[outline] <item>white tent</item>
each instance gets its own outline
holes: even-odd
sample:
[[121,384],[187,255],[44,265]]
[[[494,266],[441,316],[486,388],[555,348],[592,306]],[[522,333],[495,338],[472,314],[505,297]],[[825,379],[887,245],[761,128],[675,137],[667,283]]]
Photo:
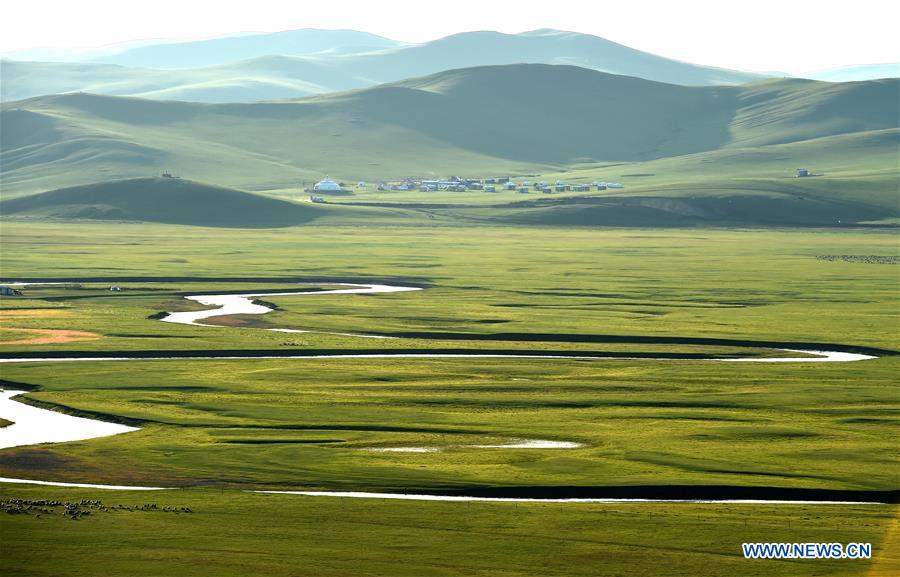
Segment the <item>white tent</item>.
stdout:
[[336,181],[331,180],[326,176],[325,178],[314,185],[314,190],[319,191],[337,191],[342,190],[340,186]]

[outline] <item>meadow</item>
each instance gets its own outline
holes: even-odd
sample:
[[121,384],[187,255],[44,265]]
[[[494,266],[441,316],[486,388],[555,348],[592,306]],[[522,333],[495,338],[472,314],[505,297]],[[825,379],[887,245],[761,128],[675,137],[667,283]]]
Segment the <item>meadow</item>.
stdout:
[[[67,575],[125,574],[135,577],[168,574],[205,576],[240,575],[307,576],[381,575],[416,576],[501,575],[505,576],[686,575],[736,576],[865,575],[884,577],[896,574],[899,529],[890,509],[868,506],[756,506],[675,504],[581,505],[544,504],[391,502],[251,494],[197,488],[149,494],[40,487],[0,488],[0,501],[11,498],[65,500],[102,499],[104,505],[134,508],[145,503],[192,508],[192,514],[157,511],[108,511],[74,521],[60,515],[4,515],[1,519],[5,539],[0,568],[22,576],[58,574],[62,568]],[[793,541],[800,535],[808,541],[872,542],[873,561],[838,560],[796,561],[744,560],[740,555],[740,542]]]
[[[17,574],[49,574],[66,564],[71,573],[159,574],[229,574],[240,557],[242,573],[333,575],[368,574],[457,575],[696,574],[730,575],[889,574],[896,568],[896,506],[665,504],[604,505],[433,503],[333,499],[244,493],[246,489],[308,489],[456,493],[631,487],[712,486],[873,491],[897,491],[898,358],[887,353],[878,359],[852,363],[784,364],[630,360],[444,359],[161,360],[3,364],[3,380],[36,388],[27,399],[44,406],[138,424],[142,431],[87,441],[0,451],[0,476],[63,481],[174,486],[175,491],[145,495],[52,487],[0,486],[0,498],[98,499],[111,502],[189,505],[195,514],[108,512],[75,521],[52,516],[3,515],[0,529],[12,545],[0,566]],[[765,343],[825,343],[897,351],[897,265],[816,258],[825,255],[898,255],[896,236],[889,230],[616,229],[366,224],[222,230],[148,224],[5,221],[2,225],[2,279],[70,280],[79,284],[26,288],[24,297],[0,299],[4,326],[93,332],[98,338],[55,344],[0,344],[4,356],[45,351],[486,349],[672,352],[718,355],[781,355]],[[215,291],[282,290],[300,281],[321,289],[352,280],[416,285],[425,290],[393,294],[260,297],[279,308],[265,315],[218,318],[219,328],[171,325],[148,316],[197,306],[181,296]],[[862,541],[874,544],[875,561],[749,562],[740,557],[741,541]],[[544,439],[581,444],[569,449],[476,448],[520,439]],[[356,332],[402,337],[377,340],[328,334]],[[113,552],[101,559],[85,553],[89,543]],[[384,452],[396,447],[429,447],[434,452]],[[289,335],[259,330],[272,327],[310,330]],[[24,308],[49,314],[22,317]]]

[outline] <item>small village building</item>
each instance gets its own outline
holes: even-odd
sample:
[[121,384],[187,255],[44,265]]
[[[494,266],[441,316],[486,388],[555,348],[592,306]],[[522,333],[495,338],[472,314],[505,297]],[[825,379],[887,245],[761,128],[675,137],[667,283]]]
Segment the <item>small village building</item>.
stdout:
[[809,170],[804,168],[800,168],[798,169],[797,170],[797,177],[806,177],[810,176]]
[[5,296],[21,296],[22,292],[19,290],[11,288],[13,287],[4,286],[0,286],[0,295]]

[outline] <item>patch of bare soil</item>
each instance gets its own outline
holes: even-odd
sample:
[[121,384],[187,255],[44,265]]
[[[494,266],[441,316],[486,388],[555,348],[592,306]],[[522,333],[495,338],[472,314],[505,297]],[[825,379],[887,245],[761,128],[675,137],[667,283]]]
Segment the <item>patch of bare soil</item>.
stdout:
[[60,329],[13,328],[11,327],[0,327],[2,331],[21,333],[37,335],[33,337],[9,341],[0,341],[0,345],[47,344],[57,344],[78,341],[100,339],[101,335],[94,333],[83,331]]

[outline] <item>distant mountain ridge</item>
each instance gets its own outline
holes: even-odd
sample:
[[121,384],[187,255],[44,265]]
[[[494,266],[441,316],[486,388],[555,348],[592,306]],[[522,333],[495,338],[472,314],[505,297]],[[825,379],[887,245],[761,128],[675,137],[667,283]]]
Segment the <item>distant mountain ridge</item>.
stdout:
[[15,100],[41,95],[80,91],[123,96],[203,102],[245,102],[293,98],[366,87],[461,68],[524,63],[569,65],[674,84],[697,86],[738,84],[763,79],[762,75],[690,64],[639,51],[595,36],[552,30],[538,30],[515,35],[489,31],[461,33],[421,44],[407,45],[372,35],[350,31],[301,30],[270,34],[241,36],[183,43],[151,44],[87,62],[39,62],[4,60],[0,69],[0,100]]
[[403,43],[366,32],[350,30],[324,30],[307,28],[269,33],[249,34],[183,42],[159,43],[128,49],[116,54],[106,55],[92,59],[93,62],[126,66],[161,69],[179,69],[212,66],[271,55],[311,55],[321,53],[343,54],[358,53],[400,47]]
[[851,66],[842,67],[818,71],[813,73],[802,75],[802,77],[818,80],[834,82],[860,81],[884,78],[895,78],[900,77],[900,63],[884,63],[882,64],[875,64]]

